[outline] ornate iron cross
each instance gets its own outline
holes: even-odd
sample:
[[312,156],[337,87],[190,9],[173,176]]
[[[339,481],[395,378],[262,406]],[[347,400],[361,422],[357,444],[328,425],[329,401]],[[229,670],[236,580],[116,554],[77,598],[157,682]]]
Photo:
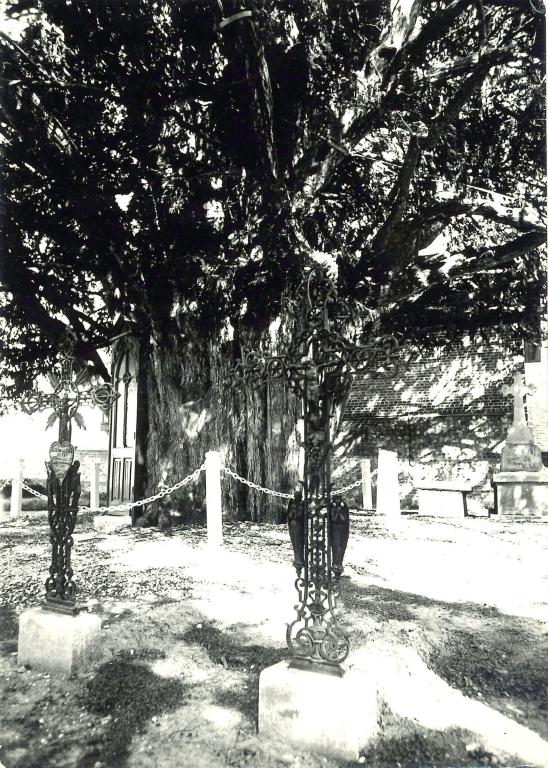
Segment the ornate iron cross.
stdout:
[[378,346],[360,346],[347,342],[342,334],[351,317],[337,295],[335,284],[318,268],[312,268],[303,282],[304,301],[300,327],[295,338],[284,355],[265,355],[251,351],[245,353],[235,369],[240,378],[254,386],[273,379],[283,379],[300,399],[303,423],[304,473],[301,487],[289,503],[288,523],[297,574],[296,587],[298,594],[297,616],[287,627],[287,644],[293,655],[292,666],[320,669],[343,674],[340,666],[349,653],[349,639],[337,620],[335,610],[343,559],[349,535],[349,510],[342,498],[334,493],[331,486],[331,455],[334,436],[332,426],[336,405],[351,382],[353,373],[381,364],[388,365],[398,346],[394,337],[382,337]]
[[54,410],[48,421],[47,428],[59,418],[59,438],[50,447],[50,461],[46,462],[47,474],[48,516],[52,549],[52,558],[46,583],[45,608],[66,613],[76,613],[76,591],[71,564],[72,535],[76,521],[80,488],[79,462],[74,460],[74,448],[70,442],[72,418],[82,427],[83,421],[77,409],[83,404],[98,406],[105,411],[110,410],[119,394],[111,384],[92,385],[87,370],[79,366],[73,354],[75,335],[68,329],[65,339],[60,343],[57,369],[48,374],[54,391],[46,393],[35,390],[24,395],[21,401],[21,407],[24,412],[30,414],[50,408]]

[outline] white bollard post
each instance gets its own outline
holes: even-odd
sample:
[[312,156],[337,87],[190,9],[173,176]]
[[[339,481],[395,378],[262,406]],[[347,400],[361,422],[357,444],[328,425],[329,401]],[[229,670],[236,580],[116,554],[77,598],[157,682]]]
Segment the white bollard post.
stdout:
[[12,482],[10,514],[11,519],[12,518],[21,516],[22,504],[22,493],[23,469],[24,459],[20,458],[17,463]]
[[362,508],[369,510],[373,509],[372,499],[371,476],[371,463],[369,458],[360,460],[361,469],[362,491]]
[[101,467],[100,462],[96,461],[92,465],[90,481],[90,509],[97,509],[100,505],[100,469]]
[[223,542],[222,517],[221,475],[221,457],[219,451],[208,451],[205,456],[206,488],[207,528],[208,547],[216,549],[222,546]]
[[380,449],[378,455],[377,488],[377,502],[376,509],[377,513],[385,515],[391,518],[399,518],[401,514],[399,494],[398,467],[398,462],[397,453]]

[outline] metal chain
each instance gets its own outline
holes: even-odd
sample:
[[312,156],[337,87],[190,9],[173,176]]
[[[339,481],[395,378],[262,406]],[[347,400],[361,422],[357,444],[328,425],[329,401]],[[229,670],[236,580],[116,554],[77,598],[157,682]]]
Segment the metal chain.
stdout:
[[[197,480],[201,472],[205,470],[205,462],[199,468],[179,482],[168,488],[164,488],[154,495],[148,498],[108,507],[103,506],[92,508],[85,506],[80,506],[81,510],[104,513],[128,510],[134,507],[140,507],[158,500],[188,484]],[[261,492],[275,497],[287,499],[293,499],[294,495],[265,488],[251,481],[244,478],[226,466],[221,465],[221,471],[227,475],[249,487]],[[342,488],[333,490],[333,494],[342,494],[354,489],[361,485],[363,480],[359,479],[354,482]],[[36,491],[23,482],[21,484],[22,488],[39,498],[47,499],[47,496]],[[1,491],[10,480],[6,480],[0,487]]]
[[47,496],[36,491],[22,481],[21,484],[22,489],[23,489],[35,496],[39,498],[46,499],[47,499]]
[[[282,498],[293,499],[295,495],[271,490],[263,487],[238,475],[237,473],[221,464],[221,470],[231,477],[254,489],[269,495]],[[333,490],[332,494],[342,494],[361,485],[362,481],[361,478],[353,483],[340,489]]]
[[221,471],[222,471],[229,476],[253,489],[257,490],[266,494],[281,498],[292,499],[294,498],[293,494],[284,493],[268,489],[261,486],[240,476],[235,472],[221,464]]
[[[115,511],[122,511],[130,509],[134,507],[140,507],[153,502],[197,480],[200,474],[205,468],[205,462],[200,467],[180,481],[170,487],[164,488],[154,495],[150,497],[133,502],[128,502],[121,504],[108,507],[104,506],[93,508],[85,506],[80,506],[79,509],[92,512],[98,512],[105,513]],[[41,494],[34,490],[24,483],[21,483],[22,487],[32,494],[40,498],[47,499],[47,496]]]
[[123,504],[107,507],[99,507],[91,509],[86,507],[81,507],[88,511],[106,513],[114,511],[121,511],[130,509],[136,507],[140,507],[153,502],[168,495],[177,490],[197,480],[201,472],[205,470],[205,462],[200,467],[180,481],[170,487],[164,488],[154,495],[150,497],[133,502],[127,502]]
[[359,486],[363,483],[362,482],[361,478],[356,481],[342,488],[338,489],[334,489],[331,494],[342,494]]

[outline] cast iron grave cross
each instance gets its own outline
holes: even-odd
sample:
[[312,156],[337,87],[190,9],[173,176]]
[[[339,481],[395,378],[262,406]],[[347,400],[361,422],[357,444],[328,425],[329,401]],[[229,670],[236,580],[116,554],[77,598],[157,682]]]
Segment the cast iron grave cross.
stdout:
[[235,370],[244,381],[256,386],[274,378],[284,380],[300,400],[303,426],[304,472],[302,485],[288,505],[288,526],[295,557],[294,563],[297,573],[296,588],[298,593],[297,616],[287,627],[287,644],[292,653],[292,666],[343,674],[341,665],[349,653],[349,639],[337,620],[335,610],[343,559],[349,535],[349,510],[345,502],[331,488],[331,455],[334,437],[333,422],[337,402],[351,382],[352,373],[381,364],[388,364],[398,345],[394,337],[383,337],[379,346],[359,346],[347,342],[341,334],[351,318],[339,299],[333,282],[318,268],[312,268],[303,282],[304,295],[302,316],[298,333],[284,355],[265,355],[255,352],[244,353]]
[[45,393],[35,390],[22,397],[21,406],[24,412],[30,414],[50,408],[55,412],[48,419],[48,427],[59,418],[59,438],[49,448],[50,461],[46,462],[47,470],[48,517],[50,528],[50,540],[52,547],[52,558],[46,583],[45,608],[66,613],[76,613],[76,591],[71,564],[72,533],[75,527],[80,491],[79,461],[73,462],[74,448],[70,442],[72,417],[80,427],[84,423],[77,409],[82,404],[98,406],[105,411],[109,411],[119,395],[111,384],[92,385],[87,370],[78,366],[73,354],[75,338],[71,331],[67,331],[66,338],[60,343],[58,370],[50,373],[49,377],[53,388],[53,392]]

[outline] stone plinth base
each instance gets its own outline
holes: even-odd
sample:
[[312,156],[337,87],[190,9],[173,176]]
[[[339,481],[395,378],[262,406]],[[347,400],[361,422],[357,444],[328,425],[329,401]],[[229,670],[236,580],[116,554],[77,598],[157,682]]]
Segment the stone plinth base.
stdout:
[[92,650],[97,646],[101,624],[100,616],[83,612],[75,615],[67,615],[38,608],[32,608],[22,613],[19,620],[18,655],[18,665],[27,665],[39,671],[69,676],[86,663]]
[[106,515],[94,516],[93,521],[94,528],[99,531],[105,533],[110,533],[122,528],[129,526],[131,526],[132,522],[131,516],[127,515],[110,515]]
[[467,515],[467,495],[471,490],[471,485],[455,482],[433,481],[422,483],[416,486],[418,492],[419,508],[419,514],[424,515],[442,517],[463,517]]
[[350,670],[341,678],[326,673],[290,668],[287,660],[265,669],[261,674],[259,682],[259,734],[264,737],[291,744],[297,749],[349,760],[357,760],[360,751],[377,732],[377,690],[373,680],[363,673]]
[[493,476],[493,483],[495,487],[496,499],[496,506],[499,517],[526,519],[540,519],[548,522],[548,471],[544,470],[537,472],[501,472]]

